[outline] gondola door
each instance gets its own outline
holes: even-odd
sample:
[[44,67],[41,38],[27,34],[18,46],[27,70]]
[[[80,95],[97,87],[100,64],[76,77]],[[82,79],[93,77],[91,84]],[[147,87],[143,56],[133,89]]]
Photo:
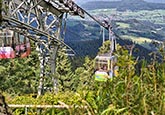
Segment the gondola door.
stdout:
[[1,59],[15,58],[15,53],[13,48],[12,47],[12,41],[13,31],[9,30],[0,30],[0,59]]
[[110,64],[107,64],[111,61],[109,61],[109,57],[103,56],[96,56],[95,63],[95,70],[96,68],[95,76],[95,80],[97,81],[106,82],[107,81],[109,77],[108,72],[109,67],[110,69]]
[[19,55],[17,56],[23,58],[28,56],[29,55],[30,55],[31,50],[30,46],[30,42],[29,39],[24,36],[20,34],[17,36],[19,36],[18,39],[18,44],[16,46],[17,51]]
[[0,30],[0,59],[16,58],[19,57],[23,58],[28,56],[29,55],[30,55],[31,50],[30,46],[30,42],[28,38],[23,35],[20,34],[11,30],[7,29],[2,29],[4,30]]

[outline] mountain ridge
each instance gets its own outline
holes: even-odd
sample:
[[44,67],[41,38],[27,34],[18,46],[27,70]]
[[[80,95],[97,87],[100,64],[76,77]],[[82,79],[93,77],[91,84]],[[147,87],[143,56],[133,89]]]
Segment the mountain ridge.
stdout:
[[[73,0],[80,5],[84,4],[84,3],[86,3],[86,2],[90,2],[90,1],[96,1],[96,0]],[[143,0],[147,2],[150,2],[150,3],[165,3],[165,1],[162,0]],[[121,1],[121,0],[102,0],[102,1]],[[98,0],[97,0],[98,1]],[[101,1],[101,0],[100,0]]]
[[143,0],[123,0],[121,1],[91,1],[86,3],[82,5],[82,7],[88,10],[103,9],[108,9],[115,8],[119,11],[124,11],[129,10],[133,11],[144,10],[150,10],[165,9],[165,3],[150,3]]

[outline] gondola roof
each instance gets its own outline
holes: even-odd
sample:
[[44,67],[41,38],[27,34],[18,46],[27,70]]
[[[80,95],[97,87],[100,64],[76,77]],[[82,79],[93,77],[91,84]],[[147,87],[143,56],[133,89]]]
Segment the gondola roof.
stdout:
[[98,55],[97,54],[96,59],[103,60],[110,60],[116,57],[109,54],[111,53],[105,53],[103,54]]

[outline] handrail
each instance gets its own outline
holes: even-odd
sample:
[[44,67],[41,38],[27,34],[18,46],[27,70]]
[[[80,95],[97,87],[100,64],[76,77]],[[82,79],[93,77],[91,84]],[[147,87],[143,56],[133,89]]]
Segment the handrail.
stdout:
[[15,104],[9,104],[8,106],[12,108],[66,108],[66,106],[64,105],[30,105],[32,104],[28,105],[24,104],[19,105]]

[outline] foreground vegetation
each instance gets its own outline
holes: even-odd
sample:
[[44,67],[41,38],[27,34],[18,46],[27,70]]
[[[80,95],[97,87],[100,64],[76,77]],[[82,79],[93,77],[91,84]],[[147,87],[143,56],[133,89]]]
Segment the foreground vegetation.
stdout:
[[[33,108],[28,109],[28,115],[51,115],[55,114],[60,115],[86,115],[116,115],[120,114],[127,115],[150,115],[148,114],[157,115],[163,115],[165,112],[165,70],[165,54],[164,50],[160,47],[159,56],[162,59],[157,60],[156,53],[152,53],[154,54],[152,61],[148,63],[144,60],[140,60],[136,59],[131,56],[129,51],[118,45],[118,50],[116,53],[118,56],[119,76],[112,79],[110,79],[106,82],[100,82],[94,81],[94,60],[86,57],[83,65],[74,69],[72,68],[71,63],[68,57],[61,52],[58,57],[57,62],[57,72],[55,77],[59,79],[59,93],[55,94],[50,91],[45,91],[44,95],[39,97],[36,96],[37,89],[39,78],[36,76],[39,76],[39,66],[37,57],[37,53],[33,51],[31,56],[25,59],[5,60],[0,60],[1,66],[0,73],[1,83],[0,87],[2,91],[6,98],[7,104],[18,104],[47,105],[63,105],[64,108],[45,109],[41,109]],[[18,115],[25,114],[25,108],[11,108],[14,115]],[[105,45],[100,48],[100,53],[106,53],[109,49],[109,42],[106,42]],[[51,87],[51,77],[45,77],[45,86]]]

